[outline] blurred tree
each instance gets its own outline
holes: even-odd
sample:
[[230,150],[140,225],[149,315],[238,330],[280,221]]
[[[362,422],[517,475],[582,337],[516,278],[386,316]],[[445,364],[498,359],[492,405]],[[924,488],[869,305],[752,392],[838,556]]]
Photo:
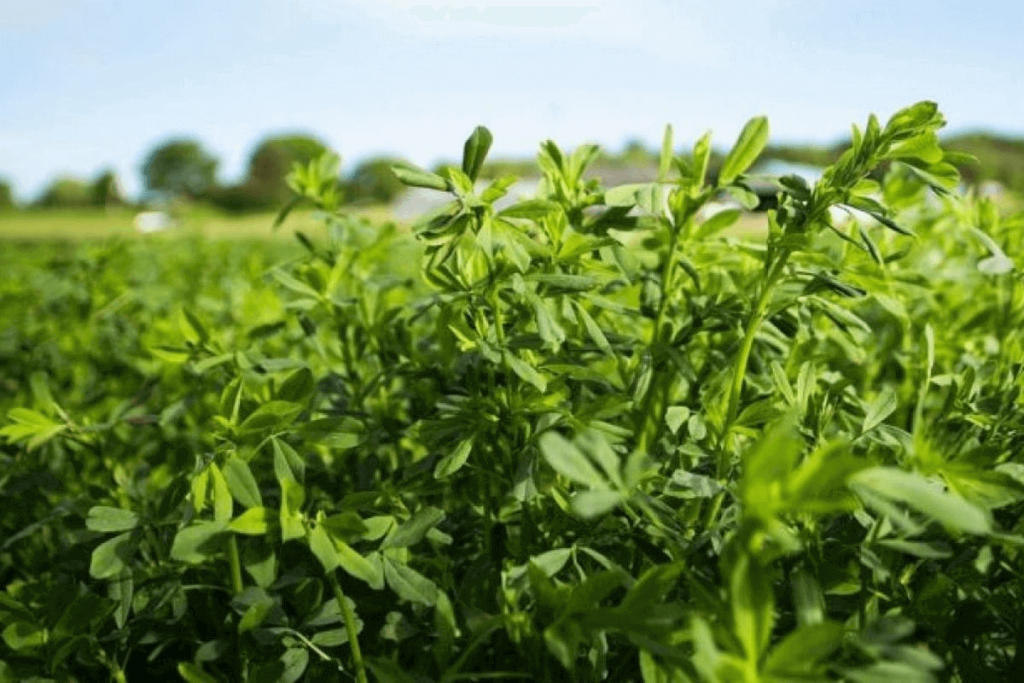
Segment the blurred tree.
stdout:
[[146,190],[196,198],[204,197],[215,185],[218,160],[205,150],[198,141],[190,139],[176,139],[161,144],[149,154],[141,169]]
[[307,164],[328,150],[327,146],[315,137],[303,134],[293,134],[266,138],[259,143],[250,157],[247,175],[244,185],[248,187],[248,194],[262,198],[268,208],[288,202],[292,194],[285,181],[285,177],[291,170],[293,163]]
[[390,158],[378,157],[366,160],[357,165],[349,177],[346,186],[348,198],[354,201],[362,200],[379,203],[390,203],[406,188],[391,170],[391,165],[397,161]]
[[69,177],[62,177],[55,180],[34,203],[37,207],[48,208],[72,208],[85,207],[91,205],[91,188],[89,183],[80,179]]
[[620,157],[624,162],[629,164],[642,163],[656,163],[658,155],[648,149],[643,141],[638,138],[633,138],[628,141],[624,147]]
[[1024,192],[1024,139],[1009,138],[990,133],[974,132],[950,137],[943,143],[949,150],[969,154],[977,158],[977,163],[958,163],[963,179],[968,183],[979,184],[987,180],[997,181],[1008,189],[1018,192]]
[[207,197],[214,205],[228,212],[239,213],[262,211],[278,208],[292,198],[292,192],[285,180],[295,162],[307,164],[328,149],[325,144],[312,136],[301,134],[270,136],[259,142],[250,156],[245,179],[240,184],[212,189]]
[[223,187],[212,188],[207,197],[213,205],[229,213],[242,213],[266,211],[278,205],[272,198],[261,192],[259,188],[248,182],[242,184]]
[[116,175],[113,171],[108,169],[100,173],[90,186],[91,202],[94,206],[105,207],[120,205],[125,203],[125,199]]
[[0,210],[15,208],[17,203],[14,200],[12,186],[6,181],[0,178]]

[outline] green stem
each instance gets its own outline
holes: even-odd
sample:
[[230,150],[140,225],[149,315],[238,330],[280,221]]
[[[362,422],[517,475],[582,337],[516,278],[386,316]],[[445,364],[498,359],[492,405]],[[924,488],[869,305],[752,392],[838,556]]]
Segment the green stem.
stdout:
[[724,500],[725,490],[717,492],[711,500],[706,510],[702,523],[705,531],[709,530],[716,521]]
[[233,533],[228,538],[227,544],[228,556],[230,565],[232,592],[237,595],[242,592],[244,587],[242,578],[240,561],[237,540]]
[[451,667],[441,676],[441,683],[446,683],[454,679],[459,675],[458,672],[465,664],[474,651],[484,643],[489,636],[501,626],[496,617],[491,618],[492,623],[483,629],[474,639]]
[[682,226],[671,230],[666,262],[663,268],[661,280],[661,295],[654,329],[651,341],[652,346],[661,341],[661,331],[667,309],[667,304],[671,282],[674,278],[675,255]]
[[327,575],[328,581],[334,594],[336,601],[340,608],[348,637],[354,665],[356,670],[356,679],[358,683],[369,683],[364,665],[356,627],[355,616],[346,599],[334,571],[329,571]]
[[[729,452],[728,441],[733,425],[739,414],[740,399],[746,374],[747,367],[757,333],[766,316],[772,293],[780,280],[785,265],[790,255],[789,250],[784,250],[768,268],[766,277],[750,316],[735,364],[732,381],[729,392],[726,414],[719,443],[719,455],[716,474],[720,481],[727,475],[729,467]],[[703,519],[703,527],[707,530],[713,526],[720,512],[725,496],[724,490],[716,494],[709,503]]]
[[[668,394],[668,387],[672,379],[670,374],[666,379],[661,380],[661,373],[655,372],[652,377],[650,386],[644,398],[640,417],[643,421],[637,449],[646,453],[652,441],[656,440],[662,419],[664,409],[663,400],[660,404],[657,400],[662,392]],[[655,349],[664,341],[662,332],[668,307],[668,302],[675,270],[675,255],[679,240],[679,235],[683,226],[670,226],[670,239],[665,263],[662,270],[660,299],[650,342],[653,363],[657,364],[658,354]]]
[[[723,426],[720,443],[722,453],[727,451],[727,440],[734,422],[738,416],[740,400],[747,367],[757,333],[766,316],[771,296],[782,275],[783,269],[790,255],[790,251],[782,251],[769,268],[748,322],[735,365],[728,400],[726,416]],[[720,463],[719,477],[724,476]]]

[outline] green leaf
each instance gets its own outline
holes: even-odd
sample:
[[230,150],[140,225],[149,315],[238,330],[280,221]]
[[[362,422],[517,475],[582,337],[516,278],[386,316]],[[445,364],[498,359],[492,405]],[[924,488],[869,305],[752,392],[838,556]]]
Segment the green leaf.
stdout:
[[743,212],[738,209],[726,209],[717,212],[701,224],[698,228],[695,234],[695,239],[705,239],[731,227],[739,219]]
[[191,310],[182,307],[181,330],[187,340],[193,343],[206,343],[209,339],[209,334],[205,328]]
[[313,393],[315,386],[315,381],[311,370],[307,368],[301,368],[289,376],[279,387],[277,393],[277,398],[282,401],[291,402],[303,402]]
[[531,296],[530,299],[535,315],[539,335],[548,348],[557,350],[566,338],[566,333],[549,309],[544,300],[536,296]]
[[191,526],[181,529],[176,535],[172,544],[170,555],[172,559],[189,564],[201,564],[222,550],[222,536],[227,532],[227,524],[223,522],[200,522]]
[[323,519],[319,522],[328,532],[333,539],[349,542],[353,539],[363,537],[369,529],[359,515],[351,511],[347,511],[332,515]]
[[279,521],[281,528],[282,542],[303,537],[306,533],[301,508],[305,501],[305,490],[303,485],[293,480],[281,480],[282,502],[279,517]]
[[997,243],[988,235],[983,231],[977,228],[972,228],[972,232],[985,246],[990,256],[978,262],[977,267],[980,272],[991,275],[999,275],[1008,273],[1013,271],[1015,267],[1014,263]]
[[208,469],[208,471],[213,483],[213,493],[214,519],[219,522],[228,522],[233,516],[233,502],[228,485],[222,472],[216,463],[211,463]]
[[305,473],[305,463],[300,455],[287,443],[275,437],[271,438],[272,443],[275,475],[279,482],[289,480],[303,482]]
[[260,626],[269,614],[273,606],[273,602],[269,600],[259,600],[249,605],[239,622],[238,627],[238,633],[244,633]]
[[866,433],[880,424],[898,408],[898,399],[895,392],[891,388],[886,388],[867,406],[864,421],[861,428],[861,433]]
[[25,408],[20,407],[11,409],[6,416],[15,423],[0,428],[0,435],[13,442],[28,441],[27,446],[30,451],[41,445],[67,429],[67,425],[55,421],[39,412]]
[[391,532],[382,544],[381,548],[395,548],[408,547],[414,545],[422,540],[430,529],[434,528],[447,516],[443,510],[433,507],[426,507],[418,512]]
[[271,524],[275,519],[274,511],[264,507],[258,506],[250,508],[229,523],[228,528],[232,531],[246,535],[263,535],[268,533]]
[[843,626],[833,622],[823,622],[816,624],[802,627],[790,633],[771,651],[765,664],[765,671],[779,675],[798,675],[812,672],[820,662],[826,659],[841,646],[845,634]]
[[712,136],[711,131],[706,131],[694,144],[692,153],[693,169],[693,187],[701,187],[705,182],[712,151],[711,144]]
[[542,455],[555,471],[573,481],[593,488],[606,489],[607,485],[605,479],[591,463],[585,454],[574,444],[555,432],[546,432],[539,438],[539,444]]
[[369,557],[364,557],[344,542],[334,538],[334,542],[340,567],[354,577],[364,581],[375,590],[383,589],[384,581],[379,554],[374,554]]
[[524,279],[544,285],[548,293],[578,292],[589,291],[594,289],[601,284],[601,280],[592,276],[582,275],[575,275],[560,273],[540,273],[531,275]]
[[294,402],[281,400],[273,400],[265,403],[260,406],[248,416],[238,429],[242,432],[254,432],[281,427],[292,422],[296,415],[301,412],[303,405]]
[[[571,548],[559,548],[550,550],[530,558],[529,562],[534,564],[542,570],[547,577],[552,577],[562,569],[572,555],[573,551]],[[526,569],[525,565],[522,569]]]
[[803,570],[798,570],[791,576],[791,587],[798,626],[802,628],[819,624],[824,621],[824,598],[821,587],[816,579]]
[[923,542],[900,539],[883,539],[876,542],[876,544],[885,548],[917,557],[931,560],[947,558],[952,556],[952,552],[947,545],[936,542]]
[[272,538],[261,542],[250,542],[243,545],[241,557],[242,565],[259,587],[267,589],[273,585],[277,579],[278,565],[278,559],[272,544]]
[[291,275],[279,269],[270,270],[270,275],[281,284],[288,289],[296,293],[310,298],[315,301],[320,300],[321,294],[310,286]]
[[426,577],[384,553],[383,560],[383,573],[388,585],[400,598],[428,606],[432,606],[437,602],[438,587]]
[[532,199],[520,201],[499,212],[497,216],[502,218],[511,219],[515,219],[540,220],[559,210],[559,205],[551,201],[540,199]]
[[762,436],[744,455],[744,470],[740,484],[740,492],[747,514],[760,515],[771,515],[773,510],[781,503],[782,489],[775,483],[784,481],[793,469],[803,444],[794,424],[792,417],[786,417],[766,428]]
[[941,162],[943,158],[943,152],[939,145],[938,137],[934,131],[928,131],[920,135],[905,140],[892,147],[886,156],[893,159],[915,158],[930,164]]
[[452,475],[462,467],[467,461],[472,449],[474,440],[472,436],[464,439],[448,454],[439,461],[435,467],[434,472],[435,478],[442,479]]
[[322,526],[317,525],[308,532],[308,544],[310,549],[314,555],[320,562],[326,572],[332,572],[340,566],[340,561],[333,541],[327,531]]
[[126,532],[108,540],[98,546],[92,553],[90,567],[90,576],[97,579],[108,579],[118,576],[126,567],[133,548],[130,532]]
[[743,645],[748,661],[757,661],[769,643],[774,620],[774,597],[772,585],[765,567],[761,566],[743,552],[736,560],[731,573],[730,582],[730,602],[736,636]]
[[547,386],[547,382],[543,375],[533,367],[525,362],[509,351],[503,351],[502,357],[515,374],[523,380],[536,387],[539,391],[544,392]]
[[15,621],[7,626],[3,631],[2,636],[3,640],[11,650],[18,651],[32,649],[40,647],[48,641],[48,633],[46,629],[32,623],[24,621]]
[[318,524],[309,532],[309,545],[311,550],[328,572],[341,568],[354,577],[363,580],[374,589],[378,590],[383,587],[383,572],[378,555],[371,560],[361,555],[342,540],[331,534],[322,524]]
[[134,588],[134,581],[130,572],[125,572],[118,580],[111,582],[109,597],[116,602],[116,606],[114,614],[115,622],[119,628],[123,628],[129,618],[133,606]]
[[572,511],[581,518],[588,519],[605,514],[619,505],[625,499],[619,491],[599,490],[581,492],[574,495],[571,501]]
[[478,126],[465,142],[462,163],[462,170],[472,180],[476,180],[493,141],[493,136],[486,127]]
[[760,197],[748,187],[742,184],[736,183],[725,188],[726,192],[736,200],[741,206],[751,212],[758,207],[760,203]]
[[659,159],[659,166],[658,177],[659,181],[664,181],[667,179],[673,157],[673,129],[670,124],[665,127]]
[[888,467],[874,467],[858,472],[849,479],[855,491],[866,490],[890,501],[903,503],[937,521],[952,530],[977,534],[985,534],[992,531],[992,524],[988,512],[955,495],[942,490],[941,486],[924,478],[918,474]]
[[403,162],[399,162],[391,165],[391,170],[400,181],[407,186],[418,187],[443,191],[448,191],[449,187],[447,181],[439,175],[425,171],[413,165]]
[[579,317],[583,323],[589,337],[601,351],[610,356],[615,355],[608,340],[603,331],[591,315],[587,311],[582,303],[574,301],[574,306]]
[[283,668],[276,683],[296,683],[302,676],[308,665],[309,657],[309,653],[305,648],[297,647],[293,647],[286,650],[280,659]]
[[300,204],[303,199],[301,196],[294,196],[278,211],[272,225],[272,231],[276,232],[277,230],[284,222],[293,210]]
[[312,643],[320,647],[336,647],[348,642],[348,635],[345,627],[317,632],[311,639]]
[[685,422],[686,423],[690,416],[690,411],[688,407],[684,406],[671,406],[666,410],[665,419],[666,423],[673,435],[677,433]]
[[262,497],[257,483],[249,467],[247,462],[236,456],[232,456],[225,460],[223,474],[228,487],[234,499],[247,508],[262,506]]
[[757,158],[767,143],[769,136],[769,125],[766,117],[760,116],[750,120],[742,130],[736,143],[723,162],[719,177],[719,186],[730,184],[738,176],[747,170]]
[[96,506],[89,510],[86,525],[88,529],[100,532],[121,532],[135,528],[139,522],[139,517],[135,512],[119,508]]
[[648,190],[657,184],[647,183],[634,183],[619,186],[607,189],[604,194],[604,201],[607,206],[613,206],[630,207],[636,205],[640,200],[640,194]]
[[179,675],[188,683],[221,683],[217,678],[207,673],[197,665],[189,662],[180,662],[177,667]]
[[0,621],[5,622],[10,621],[12,618],[16,620],[31,620],[33,617],[32,612],[24,605],[6,592],[0,592]]
[[942,117],[935,102],[923,100],[898,111],[891,116],[886,125],[886,131],[895,133],[908,130],[913,130],[931,123],[937,123],[941,121]]

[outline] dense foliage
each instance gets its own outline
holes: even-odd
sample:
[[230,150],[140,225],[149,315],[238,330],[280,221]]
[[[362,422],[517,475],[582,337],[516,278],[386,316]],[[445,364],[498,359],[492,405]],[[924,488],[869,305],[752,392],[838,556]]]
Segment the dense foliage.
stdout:
[[291,186],[324,209],[325,237],[298,235],[305,250],[285,253],[278,247],[162,241],[5,250],[0,258],[0,407],[6,415],[0,459],[0,681],[444,681],[497,679],[659,682],[1000,681],[1024,678],[1021,558],[1024,493],[1020,258],[1024,220],[1000,216],[991,203],[949,195],[958,177],[935,140],[942,118],[932,103],[919,103],[881,123],[873,116],[816,186],[785,176],[765,242],[737,241],[726,231],[739,211],[702,212],[721,191],[753,202],[744,174],[768,140],[768,122],[752,119],[708,184],[709,136],[677,155],[667,132],[657,182],[606,189],[583,174],[598,150],[542,144],[538,160],[546,178],[537,198],[494,210],[511,177],[474,190],[491,138],[481,127],[466,141],[462,166],[433,173],[402,164],[395,172],[406,183],[450,193],[451,202],[407,231],[358,221],[338,210],[336,160],[325,157],[293,172]]
[[148,154],[142,166],[141,171],[145,189],[151,192],[195,199],[205,197],[208,192],[216,186],[218,159],[197,140],[189,138],[180,138],[167,141],[158,146]]

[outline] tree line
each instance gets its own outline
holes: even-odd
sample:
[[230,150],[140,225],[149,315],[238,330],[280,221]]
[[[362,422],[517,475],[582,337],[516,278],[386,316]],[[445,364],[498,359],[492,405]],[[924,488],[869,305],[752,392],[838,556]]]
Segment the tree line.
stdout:
[[[180,198],[209,204],[231,213],[258,212],[280,207],[292,195],[284,179],[294,163],[307,164],[329,148],[321,141],[311,135],[292,134],[266,137],[252,151],[244,177],[236,184],[225,184],[218,177],[219,159],[195,138],[174,138],[161,143],[148,154],[140,169],[147,196],[151,198]],[[948,137],[944,142],[948,149],[974,156],[978,161],[958,164],[961,176],[972,185],[995,180],[1011,191],[1024,193],[1024,140],[985,133],[967,133]],[[66,177],[56,179],[29,206],[37,208],[68,208],[105,207],[130,204],[112,170],[104,170],[91,180]],[[339,189],[347,202],[388,204],[404,189],[390,169],[396,158],[374,157],[363,161],[338,180]],[[761,157],[818,166],[832,164],[847,142],[830,145],[784,145],[767,147]],[[602,155],[601,163],[606,167],[655,165],[657,152],[632,139],[618,154]],[[481,171],[481,178],[492,178],[510,174],[522,177],[540,175],[533,159],[499,159],[488,163]],[[11,186],[0,177],[0,210],[17,206]],[[712,156],[710,172],[714,173],[722,155]]]
[[[322,141],[310,135],[292,134],[264,138],[250,155],[244,176],[238,183],[223,183],[218,175],[219,159],[198,140],[193,138],[174,138],[159,144],[146,157],[140,168],[146,198],[150,200],[185,200],[209,204],[231,213],[257,212],[277,208],[291,197],[285,178],[294,163],[307,164],[329,149]],[[131,205],[113,171],[105,170],[92,180],[70,177],[57,178],[36,198],[29,203],[29,208],[79,208]],[[362,161],[348,175],[338,178],[339,188],[349,202],[388,203],[404,188],[389,170],[395,159],[376,157]],[[11,185],[0,178],[0,209],[17,207]]]

